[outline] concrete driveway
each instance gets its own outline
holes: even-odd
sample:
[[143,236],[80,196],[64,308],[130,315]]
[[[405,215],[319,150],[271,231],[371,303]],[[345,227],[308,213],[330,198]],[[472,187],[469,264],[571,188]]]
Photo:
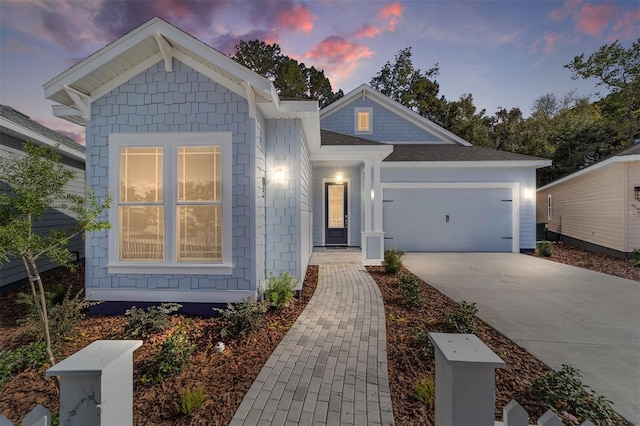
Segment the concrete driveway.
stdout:
[[614,403],[614,409],[636,425],[640,425],[640,282],[615,277],[525,255],[510,253],[408,253],[403,259],[405,267],[437,289],[457,301],[466,300],[476,302],[481,318],[552,368],[560,369],[562,364],[569,364],[581,371],[584,383]]

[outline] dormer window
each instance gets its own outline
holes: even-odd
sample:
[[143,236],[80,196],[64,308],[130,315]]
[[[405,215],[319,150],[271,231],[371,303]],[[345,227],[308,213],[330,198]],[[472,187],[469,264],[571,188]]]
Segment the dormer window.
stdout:
[[373,129],[372,124],[372,108],[355,108],[355,133],[372,133]]

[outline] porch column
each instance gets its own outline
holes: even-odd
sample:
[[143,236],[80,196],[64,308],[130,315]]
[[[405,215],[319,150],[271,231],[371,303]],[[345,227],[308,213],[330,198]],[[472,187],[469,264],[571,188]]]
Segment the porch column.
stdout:
[[372,167],[372,160],[364,160],[364,181],[363,188],[364,190],[362,196],[363,201],[364,217],[364,224],[363,228],[364,232],[370,232],[372,229],[372,219],[371,221],[372,205],[371,197],[370,195],[372,187],[372,175],[371,171]]
[[383,204],[381,182],[381,161],[376,159],[373,163],[373,187],[375,196],[373,201],[374,215],[374,232],[383,232],[383,222],[382,218]]

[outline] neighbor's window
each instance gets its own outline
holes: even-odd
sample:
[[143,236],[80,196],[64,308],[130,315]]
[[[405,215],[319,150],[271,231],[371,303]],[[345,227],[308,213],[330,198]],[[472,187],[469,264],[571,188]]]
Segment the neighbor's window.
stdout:
[[551,194],[548,194],[548,215],[548,220],[551,220],[552,218],[552,198]]
[[177,267],[198,264],[231,264],[231,196],[231,134],[227,132],[205,132],[201,133],[115,134],[110,136],[110,170],[117,170],[118,185],[111,180],[111,192],[117,192],[117,212],[111,211],[110,256],[110,266],[125,268],[132,266]]
[[372,133],[372,108],[355,108],[355,131],[362,133]]

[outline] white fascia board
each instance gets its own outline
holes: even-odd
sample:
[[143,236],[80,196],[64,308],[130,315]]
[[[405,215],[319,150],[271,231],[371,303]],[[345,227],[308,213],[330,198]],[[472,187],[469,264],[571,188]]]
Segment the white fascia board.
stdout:
[[612,164],[637,161],[640,161],[640,154],[629,155],[615,156],[603,161],[590,166],[586,168],[552,182],[538,189],[537,191],[541,191],[547,189],[556,185],[581,176]]
[[390,161],[382,163],[382,167],[389,168],[539,168],[546,167],[551,165],[551,160],[526,160],[524,161]]
[[381,146],[375,145],[371,146],[367,146],[358,147],[352,146],[321,146],[319,152],[311,154],[311,161],[317,162],[328,161],[354,161],[361,163],[365,160],[376,160],[381,161],[389,155],[392,151],[392,146]]
[[76,109],[72,107],[64,105],[52,105],[52,111],[54,116],[65,120],[83,127],[85,126],[85,122],[82,117],[82,114]]
[[24,141],[31,140],[37,143],[41,143],[50,147],[67,157],[85,162],[86,157],[84,153],[73,149],[57,141],[51,139],[32,130],[15,123],[3,117],[0,117],[0,126],[4,127],[17,134],[22,135]]

